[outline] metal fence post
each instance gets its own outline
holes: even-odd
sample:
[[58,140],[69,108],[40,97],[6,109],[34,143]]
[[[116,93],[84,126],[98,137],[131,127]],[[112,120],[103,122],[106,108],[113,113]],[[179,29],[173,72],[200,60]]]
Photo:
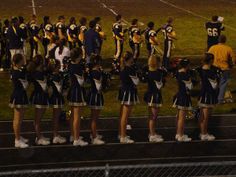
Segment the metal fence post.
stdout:
[[110,171],[109,164],[106,164],[105,169],[105,177],[109,177]]

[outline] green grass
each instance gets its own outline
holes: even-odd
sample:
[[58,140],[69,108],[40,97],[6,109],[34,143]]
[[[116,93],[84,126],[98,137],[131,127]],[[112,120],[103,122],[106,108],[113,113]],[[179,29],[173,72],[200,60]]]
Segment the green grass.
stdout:
[[[192,55],[202,55],[206,49],[206,32],[204,26],[206,20],[205,20],[164,4],[157,0],[106,0],[106,4],[107,4],[123,15],[124,18],[129,21],[134,18],[137,18],[141,21],[146,24],[151,20],[155,22],[157,28],[163,24],[164,24],[168,16],[172,16],[175,20],[174,25],[178,38],[175,44],[176,47],[173,52],[173,56]],[[112,58],[114,53],[114,45],[111,31],[111,27],[114,20],[114,16],[108,10],[104,9],[94,0],[36,0],[36,5],[42,6],[42,8],[37,8],[38,20],[41,24],[43,15],[47,15],[51,16],[52,22],[56,22],[57,16],[62,14],[66,16],[67,20],[70,16],[74,16],[78,19],[82,16],[86,16],[89,20],[96,16],[101,16],[103,29],[107,35],[107,39],[104,43],[102,54],[104,59]],[[215,14],[225,17],[225,24],[230,26],[236,28],[235,14],[236,6],[230,3],[226,3],[231,0],[221,1],[223,0],[167,0],[174,4],[208,18]],[[33,10],[29,7],[31,2],[30,0],[0,0],[0,18],[3,19],[18,15],[23,15],[26,19],[28,21]],[[8,106],[8,102],[11,90],[11,85],[8,75],[0,75],[0,120],[12,119],[12,111]],[[114,80],[110,89],[105,94],[105,107],[102,112],[102,116],[118,116],[120,103],[116,100],[118,94],[119,80]],[[168,78],[166,86],[163,90],[164,103],[163,107],[160,111],[160,115],[174,115],[177,111],[171,107],[172,103],[172,98],[177,89],[175,80]],[[133,115],[147,115],[147,108],[143,101],[143,95],[146,88],[146,84],[140,84],[138,89],[141,103],[134,108]],[[226,31],[223,33],[227,35],[229,45],[236,49],[236,44],[234,40],[236,37],[236,32],[233,30],[226,27]],[[215,113],[225,113],[234,112],[236,107],[234,103],[229,105],[219,106],[215,109]],[[147,56],[145,45],[143,45],[141,49],[141,57],[144,63]],[[26,115],[27,120],[33,118],[33,109],[29,108]],[[232,80],[229,87],[231,91],[236,89],[236,83]],[[190,58],[196,65],[200,65],[200,58]],[[89,116],[89,110],[86,108],[84,112],[85,116]],[[49,118],[51,117],[50,110],[48,110],[45,117]],[[125,42],[125,50],[130,50],[127,42]],[[162,35],[159,36],[160,41],[164,41]],[[235,78],[236,72],[235,70],[232,76]],[[196,98],[193,98],[195,105],[196,103]],[[142,29],[146,28],[144,25]],[[107,62],[105,62],[107,67]]]

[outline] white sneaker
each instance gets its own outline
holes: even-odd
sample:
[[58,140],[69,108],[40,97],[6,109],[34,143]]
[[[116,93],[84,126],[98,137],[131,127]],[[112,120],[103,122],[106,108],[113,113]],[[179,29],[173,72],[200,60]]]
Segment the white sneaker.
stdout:
[[189,142],[193,139],[191,138],[189,138],[188,135],[183,135],[181,136],[177,134],[175,137],[175,139],[179,142]]
[[215,136],[212,135],[207,133],[208,134],[200,134],[199,136],[202,141],[211,141],[215,140]]
[[92,138],[91,143],[94,145],[101,145],[105,144],[105,142],[99,138],[97,137],[93,139]]
[[[104,136],[97,133],[96,135],[96,139],[97,138],[101,140],[103,137]],[[92,141],[93,137],[92,134],[90,134],[90,138]]]
[[66,143],[66,138],[62,137],[59,135],[57,137],[56,135],[53,139],[53,144],[62,144]]
[[[117,137],[120,142],[120,140],[121,136],[119,134],[118,137]],[[126,136],[126,137],[130,139],[130,136]]]
[[21,140],[15,140],[15,147],[18,148],[26,148],[30,146]]
[[29,140],[21,136],[20,139],[22,142],[27,143],[29,142]]
[[[70,136],[70,141],[69,139],[70,143],[72,143],[74,142],[74,137],[72,136]],[[83,140],[82,139],[85,137],[80,136],[79,135],[79,139]]]
[[79,140],[74,140],[73,145],[74,146],[81,146],[81,147],[89,145],[87,144],[89,143],[84,141],[81,139],[77,139]]
[[127,130],[132,130],[132,126],[129,124],[127,124],[126,129]]
[[35,141],[36,145],[44,145],[42,146],[50,145],[50,142],[48,138],[42,137],[38,139],[37,137]]
[[120,139],[120,143],[123,144],[133,144],[134,142],[134,140],[133,140],[126,136],[127,137],[121,137]]
[[162,142],[165,140],[159,135],[149,135],[149,142],[154,143]]

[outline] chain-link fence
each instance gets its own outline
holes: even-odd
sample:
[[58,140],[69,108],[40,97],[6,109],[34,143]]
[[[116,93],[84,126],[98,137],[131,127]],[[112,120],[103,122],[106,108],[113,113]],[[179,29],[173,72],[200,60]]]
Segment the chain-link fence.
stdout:
[[48,169],[16,171],[12,172],[0,172],[0,177],[170,177],[175,177],[202,176],[200,177],[207,176],[220,176],[224,177],[231,176],[229,177],[236,176],[236,161],[229,161],[225,162],[210,162],[188,163],[183,163],[161,164],[132,165],[112,166],[107,165],[99,167],[92,167],[72,168]]

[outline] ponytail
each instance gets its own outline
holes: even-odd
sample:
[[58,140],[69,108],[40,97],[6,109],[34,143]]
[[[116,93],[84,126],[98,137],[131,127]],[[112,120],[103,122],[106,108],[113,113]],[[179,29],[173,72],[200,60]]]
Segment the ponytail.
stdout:
[[133,54],[130,52],[128,51],[127,50],[123,56],[120,61],[120,65],[122,70],[124,69],[127,61],[133,58]]

